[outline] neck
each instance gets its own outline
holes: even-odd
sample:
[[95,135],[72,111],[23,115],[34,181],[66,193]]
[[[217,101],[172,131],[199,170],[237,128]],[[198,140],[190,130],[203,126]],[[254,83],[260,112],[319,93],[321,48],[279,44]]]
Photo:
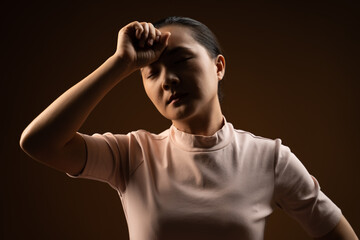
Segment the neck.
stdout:
[[194,116],[187,118],[188,119],[174,120],[172,121],[174,125],[178,130],[191,134],[197,135],[210,136],[214,134],[220,129],[221,129],[224,124],[224,122],[223,115],[221,111],[220,104],[215,109],[217,110],[211,111],[206,112],[208,113],[202,114],[198,114]]

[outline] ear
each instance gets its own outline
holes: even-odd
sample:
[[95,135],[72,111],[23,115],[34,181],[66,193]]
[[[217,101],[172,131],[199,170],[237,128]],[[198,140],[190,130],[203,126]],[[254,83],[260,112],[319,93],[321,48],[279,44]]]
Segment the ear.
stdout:
[[216,64],[216,69],[217,73],[218,81],[221,81],[223,78],[225,74],[225,59],[223,55],[219,54],[216,58],[215,62]]

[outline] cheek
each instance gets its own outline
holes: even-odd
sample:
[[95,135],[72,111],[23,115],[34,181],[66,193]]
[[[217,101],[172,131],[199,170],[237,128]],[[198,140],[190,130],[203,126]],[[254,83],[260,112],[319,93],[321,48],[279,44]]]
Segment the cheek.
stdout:
[[146,93],[148,97],[156,107],[161,99],[161,92],[159,90],[158,86],[155,85],[157,84],[147,82],[143,82],[144,88]]
[[214,64],[213,60],[206,56],[207,57],[202,57],[198,59],[200,60],[195,63],[197,63],[192,70],[194,72],[195,72],[203,77],[209,78],[209,77],[211,78],[216,75],[217,70],[217,66]]
[[149,94],[150,90],[148,85],[147,85],[145,81],[143,81],[143,85],[145,92],[150,99]]
[[201,87],[203,90],[203,94],[206,96],[213,96],[217,95],[218,81],[217,73],[217,69],[216,66],[209,64],[211,65],[203,66],[202,70],[203,68],[202,76],[203,78],[201,82]]
[[150,85],[151,84],[149,84],[144,81],[143,80],[143,84],[145,92],[149,99],[153,102],[153,91]]
[[201,82],[200,83],[202,87],[205,87],[210,88],[215,82],[217,85],[217,77],[216,70],[216,66],[214,67],[213,65],[209,64],[201,64],[196,72],[196,73],[200,78]]

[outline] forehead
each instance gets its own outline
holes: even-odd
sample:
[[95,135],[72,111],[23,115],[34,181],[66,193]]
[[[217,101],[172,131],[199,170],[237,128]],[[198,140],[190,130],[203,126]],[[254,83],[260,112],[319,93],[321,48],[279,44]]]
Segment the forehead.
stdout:
[[168,46],[166,47],[159,60],[139,70],[143,71],[142,70],[155,64],[162,58],[165,58],[175,56],[178,54],[185,53],[195,53],[203,50],[201,45],[193,38],[191,29],[187,27],[179,25],[167,25],[169,26],[164,26],[158,29],[163,33],[168,32],[172,33],[171,34],[171,35],[168,42]]
[[168,48],[182,44],[198,44],[195,40],[192,35],[193,34],[192,30],[188,27],[179,25],[169,25],[159,28],[159,30],[163,33],[168,32],[172,33],[171,34],[168,44]]

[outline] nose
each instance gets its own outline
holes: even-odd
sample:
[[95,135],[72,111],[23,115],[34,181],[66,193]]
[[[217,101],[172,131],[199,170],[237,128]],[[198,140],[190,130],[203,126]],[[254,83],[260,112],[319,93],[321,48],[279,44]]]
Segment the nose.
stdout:
[[178,85],[180,81],[178,77],[173,73],[169,71],[166,71],[164,75],[164,80],[163,78],[162,86],[163,90],[167,91],[170,90],[174,89]]

